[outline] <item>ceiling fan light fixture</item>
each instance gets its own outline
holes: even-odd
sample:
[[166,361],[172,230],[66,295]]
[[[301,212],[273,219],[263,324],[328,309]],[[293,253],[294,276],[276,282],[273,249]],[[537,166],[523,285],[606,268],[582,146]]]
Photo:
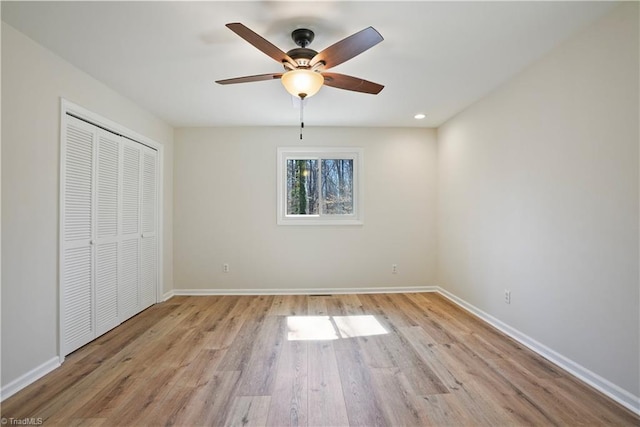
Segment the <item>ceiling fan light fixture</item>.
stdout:
[[310,97],[316,94],[320,89],[324,83],[324,77],[318,72],[307,69],[295,69],[287,72],[282,75],[281,78],[282,83],[286,90],[292,95],[302,99]]

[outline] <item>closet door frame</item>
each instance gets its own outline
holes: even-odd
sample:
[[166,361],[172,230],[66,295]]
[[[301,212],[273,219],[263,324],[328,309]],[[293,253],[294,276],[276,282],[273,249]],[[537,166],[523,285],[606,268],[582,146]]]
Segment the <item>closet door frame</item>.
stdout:
[[119,135],[131,139],[157,151],[157,180],[156,184],[157,198],[157,228],[156,232],[157,244],[157,262],[156,297],[155,304],[163,301],[163,213],[163,182],[164,146],[149,138],[67,100],[60,97],[60,165],[59,176],[60,180],[59,209],[59,232],[58,239],[59,243],[58,256],[58,294],[59,298],[58,309],[58,354],[60,363],[64,362],[65,357],[63,340],[65,304],[62,283],[64,245],[63,238],[63,230],[65,214],[64,209],[65,194],[62,178],[65,174],[66,142],[67,123],[68,117],[73,116]]

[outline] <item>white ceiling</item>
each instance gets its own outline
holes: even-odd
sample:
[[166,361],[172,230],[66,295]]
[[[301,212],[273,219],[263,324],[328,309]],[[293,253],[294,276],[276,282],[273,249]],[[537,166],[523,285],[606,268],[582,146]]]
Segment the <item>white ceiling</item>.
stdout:
[[[318,51],[368,26],[376,28],[385,39],[382,43],[331,70],[383,84],[386,88],[377,96],[324,87],[305,107],[305,121],[308,126],[438,126],[513,76],[571,35],[606,12],[614,2],[380,2],[374,1],[198,2],[3,2],[1,19],[173,126],[296,125],[300,114],[278,80],[225,86],[214,84],[219,79],[281,71],[282,67],[225,27],[228,22],[241,22],[285,51],[295,47],[288,34],[295,28],[306,27],[316,31],[316,38],[310,47]],[[419,111],[428,117],[420,122],[412,118]]]

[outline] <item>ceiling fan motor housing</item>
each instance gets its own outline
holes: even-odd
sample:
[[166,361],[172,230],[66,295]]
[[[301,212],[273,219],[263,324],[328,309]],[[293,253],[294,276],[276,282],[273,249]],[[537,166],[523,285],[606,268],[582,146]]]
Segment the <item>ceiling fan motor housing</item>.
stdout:
[[287,55],[296,62],[298,66],[305,67],[309,66],[310,60],[318,54],[315,50],[307,48],[295,48],[288,51]]
[[313,31],[305,28],[300,28],[293,31],[291,34],[292,39],[298,47],[288,51],[287,55],[297,63],[301,67],[307,67],[310,61],[317,53],[316,51],[306,47],[314,40],[315,35]]

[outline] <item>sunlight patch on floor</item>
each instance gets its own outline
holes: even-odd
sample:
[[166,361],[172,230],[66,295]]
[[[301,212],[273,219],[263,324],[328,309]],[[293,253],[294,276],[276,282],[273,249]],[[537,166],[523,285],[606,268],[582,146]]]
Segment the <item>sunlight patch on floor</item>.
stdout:
[[355,315],[351,316],[287,316],[288,341],[317,340],[335,340],[339,339],[379,335],[387,334],[388,332],[377,320],[374,315]]
[[334,316],[332,317],[338,329],[339,333],[342,338],[346,338],[366,336],[381,335],[388,333],[384,327],[380,324],[374,316],[370,315],[358,315],[354,316]]
[[330,320],[330,316],[287,316],[288,338],[289,341],[310,340],[335,340],[339,338],[336,330]]

